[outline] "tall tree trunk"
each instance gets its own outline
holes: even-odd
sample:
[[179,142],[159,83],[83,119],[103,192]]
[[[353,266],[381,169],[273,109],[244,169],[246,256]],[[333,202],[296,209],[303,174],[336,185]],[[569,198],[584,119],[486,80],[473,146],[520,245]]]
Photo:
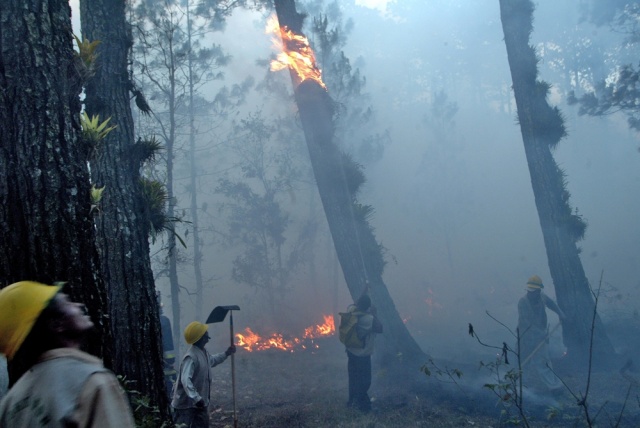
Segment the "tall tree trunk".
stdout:
[[[167,256],[171,297],[172,307],[172,315],[173,321],[172,325],[173,329],[173,337],[174,343],[180,344],[182,336],[181,333],[181,326],[180,322],[181,318],[181,308],[179,296],[180,289],[178,277],[177,264],[177,252],[175,230],[173,228],[168,237],[168,252]],[[168,212],[168,216],[174,216],[174,207],[170,197],[169,199]],[[175,349],[179,350],[179,345],[177,345]],[[167,184],[167,188],[172,187]],[[177,352],[177,356],[179,356],[180,352]]]
[[186,0],[187,26],[189,48],[188,53],[189,110],[189,141],[190,163],[191,214],[193,237],[194,270],[196,290],[196,319],[200,320],[204,319],[202,311],[203,289],[202,271],[201,267],[202,259],[202,252],[199,226],[197,194],[197,178],[196,155],[195,139],[196,135],[195,122],[194,97],[193,55],[192,47],[192,20],[190,10],[190,0]]
[[[111,353],[109,334],[110,319],[106,316],[106,295],[99,270],[99,261],[95,246],[95,233],[90,208],[90,180],[87,165],[88,150],[80,141],[80,108],[79,95],[82,83],[74,62],[69,2],[65,0],[3,0],[0,4],[0,237],[0,287],[22,280],[34,280],[49,284],[58,281],[68,281],[65,290],[73,300],[85,303],[96,326],[97,334],[91,335],[88,350],[109,362]],[[11,381],[15,381],[20,373],[13,373]]]
[[[349,291],[354,299],[360,297],[368,281],[372,300],[377,308],[379,317],[384,326],[385,331],[380,340],[382,355],[377,355],[386,363],[393,363],[397,355],[403,355],[403,362],[412,364],[423,363],[427,357],[412,337],[399,315],[382,277],[384,264],[381,260],[380,247],[375,238],[371,228],[364,219],[357,222],[354,215],[355,201],[349,189],[345,172],[345,156],[334,143],[333,102],[324,88],[314,80],[306,79],[300,83],[297,77],[292,73],[295,95],[315,177],[336,250]],[[285,26],[296,34],[302,34],[303,15],[296,13],[294,0],[275,0],[275,6],[281,28]]]
[[[173,62],[169,68],[170,93],[168,98],[169,108],[169,133],[166,140],[167,178],[166,186],[168,203],[167,212],[167,217],[171,219],[175,218],[174,173],[174,151],[176,136],[176,68]],[[168,238],[168,250],[167,257],[169,272],[169,277],[172,305],[173,327],[173,335],[174,343],[181,343],[181,309],[179,297],[180,288],[178,279],[177,260],[177,252],[178,252],[175,227],[175,223],[172,223]],[[171,45],[171,51],[170,60],[174,61],[173,45]]]
[[[528,44],[532,26],[534,5],[530,0],[500,0],[501,17],[520,126],[537,209],[546,249],[549,266],[559,305],[568,318],[563,322],[563,338],[571,356],[579,358],[586,356],[589,349],[593,314],[595,305],[581,261],[576,243],[582,238],[585,226],[580,217],[573,213],[568,201],[569,194],[565,187],[565,175],[556,164],[551,151],[565,134],[563,121],[558,109],[550,107],[546,99],[549,87],[546,83],[537,80],[537,59],[534,49]],[[594,332],[594,350],[604,355],[612,353],[613,348],[598,316]]]
[[164,387],[161,331],[158,305],[150,262],[148,236],[150,223],[142,194],[140,171],[142,160],[136,150],[129,92],[128,53],[133,40],[125,15],[125,2],[121,0],[91,0],[81,2],[81,16],[83,37],[91,41],[99,40],[96,74],[86,86],[86,110],[89,115],[99,115],[102,121],[110,117],[116,128],[106,137],[91,163],[91,172],[95,183],[105,187],[101,204],[101,213],[97,216],[98,246],[109,297],[113,333],[116,342],[113,365],[114,371],[134,383],[134,389],[149,397],[152,405],[158,405],[162,417],[169,418],[168,402]]

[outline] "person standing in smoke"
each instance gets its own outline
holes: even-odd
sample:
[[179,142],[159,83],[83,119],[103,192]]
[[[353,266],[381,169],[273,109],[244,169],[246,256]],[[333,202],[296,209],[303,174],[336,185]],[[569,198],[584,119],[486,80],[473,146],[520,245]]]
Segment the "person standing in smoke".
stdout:
[[181,424],[188,428],[209,428],[208,408],[210,401],[210,392],[211,384],[210,367],[214,367],[226,360],[228,356],[236,352],[235,344],[231,346],[224,352],[212,355],[204,348],[210,339],[207,325],[193,320],[185,329],[184,334],[185,340],[190,346],[182,360],[177,381],[173,389],[173,398],[171,404],[174,410],[174,417],[176,425]]
[[175,353],[172,333],[171,322],[167,316],[163,313],[163,305],[161,301],[161,297],[159,292],[157,292],[157,296],[160,312],[161,331],[163,351],[163,362],[165,387],[169,400],[171,402],[173,386],[176,380],[177,374],[175,367]]
[[526,285],[527,294],[518,301],[518,326],[520,338],[520,358],[523,369],[524,380],[531,381],[536,381],[541,384],[550,392],[557,392],[562,388],[562,384],[556,375],[552,372],[548,349],[548,341],[549,337],[546,310],[548,308],[559,316],[562,321],[566,316],[553,300],[542,292],[544,286],[540,277],[536,275],[530,277]]
[[368,395],[368,391],[371,385],[371,358],[374,348],[375,335],[383,332],[383,327],[377,317],[376,307],[372,306],[370,296],[365,292],[349,310],[363,313],[358,319],[356,327],[357,334],[364,346],[360,348],[346,347],[346,351],[348,358],[348,370],[349,398],[347,404],[348,407],[353,407],[361,411],[366,413],[371,410],[371,402]]

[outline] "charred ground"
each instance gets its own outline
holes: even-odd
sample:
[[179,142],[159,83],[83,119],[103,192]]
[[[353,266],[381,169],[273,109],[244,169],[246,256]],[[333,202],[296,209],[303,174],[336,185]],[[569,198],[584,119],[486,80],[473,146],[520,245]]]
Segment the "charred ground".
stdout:
[[[291,353],[273,350],[250,353],[240,349],[236,356],[236,379],[238,427],[395,427],[406,426],[429,427],[487,427],[510,426],[518,413],[509,397],[499,397],[488,389],[484,384],[496,384],[496,379],[479,361],[487,362],[487,354],[468,355],[470,363],[434,362],[443,372],[432,369],[429,377],[417,367],[400,374],[374,368],[373,383],[370,394],[374,400],[372,413],[365,415],[346,408],[347,388],[346,358],[344,350],[334,337],[319,340],[320,348],[314,351],[299,351]],[[591,417],[597,416],[597,426],[640,426],[640,386],[637,381],[640,376],[632,367],[624,373],[610,368],[592,370],[588,400]],[[554,398],[525,391],[525,407],[531,426],[544,427],[586,426],[583,410],[567,390]],[[226,364],[212,369],[214,386],[212,394],[211,427],[233,427],[230,365]],[[553,363],[565,383],[575,393],[584,393],[587,380],[587,372],[574,366],[567,361],[558,360]],[[455,382],[444,372],[460,370],[461,377],[454,376]]]

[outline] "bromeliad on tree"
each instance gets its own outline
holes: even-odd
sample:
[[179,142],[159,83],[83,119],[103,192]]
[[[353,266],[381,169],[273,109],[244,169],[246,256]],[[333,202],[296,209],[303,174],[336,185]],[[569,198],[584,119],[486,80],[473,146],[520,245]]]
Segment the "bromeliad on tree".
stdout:
[[91,188],[90,194],[91,198],[91,207],[90,212],[92,213],[95,209],[96,213],[100,211],[99,206],[99,204],[102,198],[102,194],[104,190],[105,186],[98,188],[97,189],[94,183]]
[[81,113],[82,139],[90,146],[92,150],[96,150],[98,148],[99,144],[111,131],[117,127],[116,125],[108,126],[111,116],[101,123],[99,115],[93,115],[90,119],[86,112]]
[[78,50],[75,57],[75,65],[80,81],[78,86],[83,86],[85,82],[86,82],[95,75],[97,59],[99,55],[96,51],[97,47],[101,43],[99,39],[92,42],[86,39],[81,40],[74,34],[73,36],[76,42]]

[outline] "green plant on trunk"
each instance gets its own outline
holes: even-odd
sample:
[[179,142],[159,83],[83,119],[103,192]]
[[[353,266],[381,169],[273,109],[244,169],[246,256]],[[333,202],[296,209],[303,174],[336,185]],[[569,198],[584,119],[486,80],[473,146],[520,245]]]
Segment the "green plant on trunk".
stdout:
[[104,121],[100,122],[100,118],[99,115],[93,115],[90,119],[86,111],[81,114],[82,137],[83,141],[89,145],[94,152],[98,148],[100,143],[110,132],[116,128],[116,125],[108,126],[111,116]]
[[166,215],[166,204],[168,200],[168,196],[166,188],[163,183],[156,180],[141,178],[142,194],[145,201],[145,206],[147,207],[150,221],[150,235],[154,243],[157,236],[165,232],[173,234],[186,249],[186,243],[175,231],[175,224],[186,222],[178,217],[170,217]]
[[149,162],[154,162],[157,156],[164,148],[162,143],[156,136],[150,136],[152,137],[138,138],[137,140],[130,149],[131,158],[136,160],[139,164],[141,166]]
[[97,47],[101,42],[98,39],[92,42],[88,40],[81,40],[74,34],[73,36],[76,42],[78,49],[77,54],[79,58],[88,69],[93,67],[99,55],[96,51]]
[[96,69],[96,65],[99,54],[95,51],[100,43],[100,40],[95,40],[92,42],[86,39],[81,40],[74,34],[73,36],[76,42],[77,48],[75,60],[76,69],[80,78],[81,82],[85,82],[93,76],[95,75]]
[[91,207],[90,212],[95,212],[93,211],[99,212],[100,210],[99,205],[102,198],[102,194],[105,188],[105,186],[97,188],[96,188],[95,184],[93,184],[90,191],[91,201]]

